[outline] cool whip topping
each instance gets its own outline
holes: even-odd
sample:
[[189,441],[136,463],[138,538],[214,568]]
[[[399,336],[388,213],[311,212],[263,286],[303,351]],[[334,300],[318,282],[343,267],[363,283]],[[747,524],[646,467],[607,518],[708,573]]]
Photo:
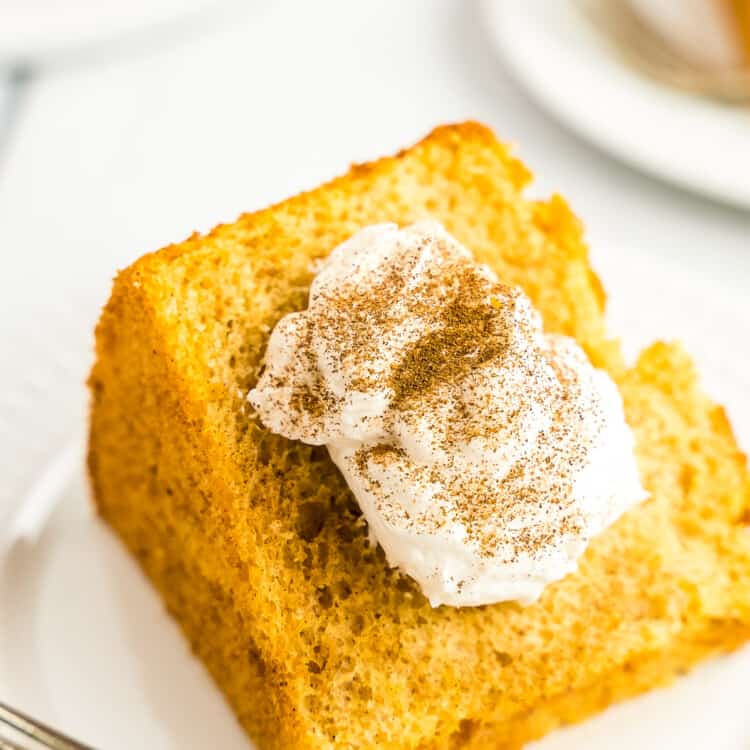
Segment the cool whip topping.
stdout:
[[248,397],[263,423],[274,432],[315,445],[325,444],[362,508],[372,539],[381,544],[389,561],[417,581],[432,605],[473,606],[508,600],[530,603],[537,599],[546,585],[573,571],[589,540],[644,497],[633,453],[633,439],[616,386],[603,371],[595,369],[572,338],[543,333],[540,317],[522,290],[501,284],[492,270],[481,264],[437,223],[425,220],[401,230],[392,223],[364,228],[333,251],[320,267],[311,287],[308,309],[285,316],[272,331],[260,380]]

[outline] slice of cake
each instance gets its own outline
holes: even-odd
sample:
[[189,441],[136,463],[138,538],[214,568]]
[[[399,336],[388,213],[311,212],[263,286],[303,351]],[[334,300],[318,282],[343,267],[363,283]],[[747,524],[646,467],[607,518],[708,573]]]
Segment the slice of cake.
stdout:
[[[531,175],[485,127],[471,123],[438,129],[416,146],[391,158],[360,166],[325,186],[145,257],[119,275],[97,330],[97,361],[89,381],[93,397],[89,465],[98,510],[136,556],[259,748],[515,748],[561,724],[580,720],[610,703],[667,682],[704,657],[736,647],[750,634],[750,479],[724,413],[700,391],[691,361],[678,346],[655,344],[628,370],[603,325],[604,294],[589,264],[579,224],[560,197],[533,203],[520,195]],[[246,397],[255,384],[270,331],[284,314],[306,307],[314,263],[364,226],[386,222],[403,226],[427,218],[438,221],[505,283],[520,285],[543,316],[545,330],[574,336],[595,365],[606,369],[618,384],[635,438],[641,480],[651,496],[593,540],[575,573],[548,586],[537,603],[433,608],[412,579],[389,567],[380,547],[371,546],[359,507],[325,449],[283,439],[262,427]]]

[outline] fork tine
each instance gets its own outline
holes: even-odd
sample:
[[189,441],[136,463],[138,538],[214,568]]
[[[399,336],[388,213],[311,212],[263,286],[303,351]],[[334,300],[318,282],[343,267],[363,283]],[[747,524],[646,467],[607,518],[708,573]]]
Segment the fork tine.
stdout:
[[648,24],[627,2],[617,2],[620,22],[627,22],[631,37],[631,42],[640,46],[643,51],[653,60],[657,60],[662,64],[676,70],[695,70],[695,64],[686,57],[657,29]]
[[659,71],[683,69],[690,64],[679,56],[665,40],[654,32],[630,7],[621,2],[601,2],[601,0],[584,0],[580,5],[589,21],[600,33],[614,45],[618,52],[630,62],[640,67],[647,66],[650,70],[655,67]]
[[[0,702],[0,722],[29,737],[50,750],[94,750],[90,746],[84,745],[19,711]],[[12,750],[16,750],[11,745]]]
[[12,741],[4,738],[0,735],[0,750],[25,750],[24,748]]

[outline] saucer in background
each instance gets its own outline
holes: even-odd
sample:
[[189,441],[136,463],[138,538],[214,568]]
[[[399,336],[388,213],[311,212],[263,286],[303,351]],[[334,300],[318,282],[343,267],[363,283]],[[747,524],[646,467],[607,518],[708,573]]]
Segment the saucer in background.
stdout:
[[573,0],[482,0],[482,16],[491,39],[521,84],[547,109],[568,127],[610,154],[633,166],[687,189],[750,210],[750,108],[733,108],[675,91],[640,76],[617,59],[606,42],[590,26]]

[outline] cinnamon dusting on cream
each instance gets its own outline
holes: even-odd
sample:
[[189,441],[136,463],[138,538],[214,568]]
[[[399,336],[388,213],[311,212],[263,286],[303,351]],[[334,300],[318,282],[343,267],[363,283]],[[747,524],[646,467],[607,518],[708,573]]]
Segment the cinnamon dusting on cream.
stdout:
[[[331,254],[312,283],[308,309],[283,318],[273,332],[262,377],[249,397],[267,426],[285,436],[327,446],[358,499],[376,539],[382,543],[390,561],[418,579],[433,603],[472,604],[510,598],[533,600],[546,583],[570,572],[589,538],[643,496],[632,455],[632,442],[616,389],[607,376],[593,368],[574,340],[543,333],[540,318],[522,290],[499,283],[495,275],[435,223],[424,222],[400,231],[391,224],[365,229]],[[597,480],[598,497],[581,497],[581,476],[588,482],[592,463],[613,433],[625,449],[619,472],[626,478],[621,499],[619,490]],[[455,548],[455,559],[440,562],[446,549]],[[402,540],[416,539],[414,549],[403,549]]]

